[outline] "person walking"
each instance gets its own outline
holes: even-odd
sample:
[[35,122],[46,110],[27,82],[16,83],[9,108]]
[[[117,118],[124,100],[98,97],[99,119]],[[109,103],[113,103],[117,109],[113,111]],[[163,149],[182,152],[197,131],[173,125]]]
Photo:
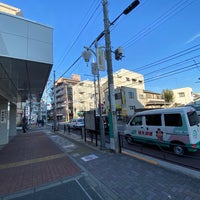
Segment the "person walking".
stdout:
[[27,127],[27,120],[25,116],[24,116],[22,120],[22,125],[23,133],[26,133]]

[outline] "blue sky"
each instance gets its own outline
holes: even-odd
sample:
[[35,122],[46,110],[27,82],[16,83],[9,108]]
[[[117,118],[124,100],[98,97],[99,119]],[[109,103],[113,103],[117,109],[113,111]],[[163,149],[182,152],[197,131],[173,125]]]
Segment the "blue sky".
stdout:
[[[200,92],[200,82],[198,79],[200,76],[200,38],[200,0],[140,0],[140,5],[127,15],[122,15],[113,26],[110,27],[111,33],[111,46],[113,51],[120,45],[123,50],[124,56],[122,60],[118,61],[114,60],[114,55],[112,56],[113,70],[114,72],[124,68],[143,74],[145,79],[145,89],[156,92],[162,92],[163,89],[173,89],[185,87],[191,87],[194,92]],[[21,9],[25,18],[53,27],[54,31],[53,35],[54,63],[50,79],[53,80],[53,70],[56,70],[56,78],[62,76],[70,78],[72,74],[81,74],[81,80],[91,79],[92,80],[90,62],[88,67],[82,58],[77,61],[73,66],[73,64],[82,53],[84,46],[89,46],[104,29],[103,20],[102,0],[75,0],[71,1],[61,0],[54,1],[44,0],[2,0],[2,2]],[[111,22],[134,0],[108,0],[109,18]],[[99,46],[106,46],[104,37],[98,43]],[[107,75],[106,71],[99,74],[103,77]]]

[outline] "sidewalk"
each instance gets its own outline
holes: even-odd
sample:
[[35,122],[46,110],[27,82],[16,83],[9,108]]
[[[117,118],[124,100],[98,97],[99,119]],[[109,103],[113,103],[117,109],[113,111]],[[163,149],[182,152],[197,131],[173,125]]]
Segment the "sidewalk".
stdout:
[[112,200],[133,199],[143,200],[158,199],[174,199],[195,200],[199,199],[200,190],[198,178],[191,177],[179,172],[167,169],[159,166],[154,162],[149,162],[128,156],[124,154],[117,154],[106,151],[100,151],[97,147],[84,144],[79,137],[73,134],[52,134],[50,130],[44,129],[35,129],[25,134],[18,134],[4,149],[0,150],[0,179],[1,183],[0,190],[0,199],[14,199],[18,200],[27,199],[31,200],[34,199],[59,199],[78,199],[78,193],[84,192],[85,198],[80,199],[108,199]]
[[[70,135],[66,133],[67,139],[71,141],[79,147],[67,153],[77,162],[79,166],[82,166],[82,169],[93,176],[111,191],[116,195],[117,199],[136,199],[140,200],[161,199],[175,199],[182,200],[180,199],[188,200],[190,199],[195,200],[199,199],[200,190],[199,183],[200,182],[199,175],[197,178],[183,174],[182,171],[178,172],[179,168],[169,167],[167,163],[161,165],[166,166],[164,167],[159,166],[157,162],[144,157],[138,156],[132,157],[128,155],[122,154],[117,154],[106,151],[95,150],[95,148],[92,148],[86,145],[81,142],[75,142],[75,140],[81,140],[72,134]],[[95,157],[89,161],[85,162],[83,159],[84,157],[89,155]],[[73,138],[72,140],[69,138]]]

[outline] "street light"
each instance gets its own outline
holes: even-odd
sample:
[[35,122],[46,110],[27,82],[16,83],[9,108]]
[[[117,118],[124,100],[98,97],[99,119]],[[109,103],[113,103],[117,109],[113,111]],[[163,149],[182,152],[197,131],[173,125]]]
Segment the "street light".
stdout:
[[[95,44],[96,52],[95,52],[91,49],[87,47],[83,47],[87,50],[82,53],[82,57],[84,58],[85,62],[89,62],[89,60],[91,56],[91,52],[95,55],[96,59],[96,63],[92,63],[92,72],[94,76],[97,75],[98,82],[98,86],[99,102],[99,116],[100,134],[100,147],[102,150],[105,149],[105,136],[104,125],[102,117],[101,99],[100,82],[100,76],[99,71],[104,69],[104,57],[103,50],[100,48]],[[96,94],[96,91],[95,92]]]

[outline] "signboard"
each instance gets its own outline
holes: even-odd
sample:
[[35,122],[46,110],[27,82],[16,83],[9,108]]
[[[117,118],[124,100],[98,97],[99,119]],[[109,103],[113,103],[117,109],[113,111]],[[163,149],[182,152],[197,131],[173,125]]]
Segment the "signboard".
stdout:
[[104,52],[101,48],[97,48],[96,51],[97,60],[97,64],[99,71],[105,71],[105,57]]
[[84,113],[85,123],[85,129],[91,130],[95,130],[95,110],[91,111],[87,111]]
[[0,122],[2,123],[6,123],[6,121],[7,115],[6,117],[7,114],[5,109],[3,109],[2,111],[1,109],[0,118]]
[[97,63],[91,63],[92,74],[94,75],[98,75],[98,72]]

